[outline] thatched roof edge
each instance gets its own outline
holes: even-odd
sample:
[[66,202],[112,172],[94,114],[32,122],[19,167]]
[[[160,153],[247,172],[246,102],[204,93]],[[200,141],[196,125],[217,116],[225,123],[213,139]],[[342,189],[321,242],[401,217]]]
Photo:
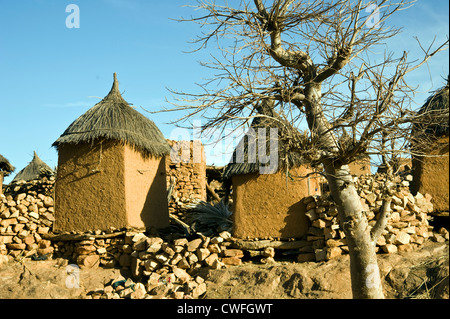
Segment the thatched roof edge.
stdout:
[[15,168],[5,157],[0,154],[0,171],[2,171],[5,177],[11,174],[15,169]]
[[119,91],[116,73],[114,73],[114,80],[112,88],[105,98],[74,121],[65,131],[52,145],[57,149],[64,144],[70,144],[91,143],[97,140],[115,140],[128,145],[140,152],[146,157],[150,156],[161,157],[170,153],[170,147],[162,133],[153,121],[149,119],[134,109],[124,100]]

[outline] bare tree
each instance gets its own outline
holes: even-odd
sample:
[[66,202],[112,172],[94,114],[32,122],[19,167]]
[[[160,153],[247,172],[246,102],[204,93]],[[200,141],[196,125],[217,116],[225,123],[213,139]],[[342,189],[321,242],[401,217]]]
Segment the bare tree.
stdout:
[[[386,22],[393,14],[412,5],[407,1],[380,1],[376,4],[360,0],[330,1],[323,0],[299,1],[295,0],[249,1],[242,0],[237,8],[232,8],[226,1],[222,5],[205,0],[199,0],[197,6],[204,15],[180,20],[198,23],[204,31],[195,41],[199,50],[213,44],[220,54],[202,65],[213,70],[215,74],[213,78],[200,85],[201,92],[197,94],[171,90],[175,97],[172,110],[189,111],[181,120],[201,116],[208,120],[203,129],[229,126],[238,127],[245,125],[254,117],[268,117],[286,120],[297,130],[283,133],[281,137],[289,152],[298,152],[315,166],[321,166],[328,182],[332,196],[338,207],[339,215],[348,243],[350,258],[353,298],[384,298],[375,251],[376,241],[384,229],[389,216],[392,184],[388,180],[380,216],[374,226],[370,227],[347,164],[362,154],[376,154],[381,156],[389,174],[393,173],[393,160],[406,150],[405,138],[409,136],[412,123],[424,118],[411,110],[411,97],[414,89],[406,84],[405,75],[423,64],[436,53],[445,49],[449,41],[423,49],[423,60],[409,63],[405,52],[395,59],[393,54],[371,55],[369,49],[400,33],[399,29],[388,26]],[[302,126],[306,128],[306,133],[301,131]]]

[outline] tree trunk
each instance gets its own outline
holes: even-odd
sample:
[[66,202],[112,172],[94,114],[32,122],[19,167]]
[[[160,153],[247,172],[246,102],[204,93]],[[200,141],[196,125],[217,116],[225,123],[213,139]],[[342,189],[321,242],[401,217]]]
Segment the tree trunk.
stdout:
[[334,153],[338,151],[337,141],[323,113],[321,105],[321,84],[312,83],[305,87],[305,112],[310,131],[319,139],[319,147],[326,155],[322,159],[326,176],[333,199],[338,207],[338,212],[342,227],[346,236],[349,249],[351,279],[353,298],[358,299],[384,299],[375,249],[376,239],[372,238],[368,222],[361,203],[360,198],[354,185],[348,166],[337,167],[332,158]]
[[330,160],[325,166],[325,171],[332,196],[338,207],[339,218],[346,237],[349,249],[352,293],[354,299],[383,299],[384,297],[377,260],[375,248],[376,246],[376,240],[372,239],[369,225],[361,203],[355,187],[351,181],[352,177],[347,166],[335,168]]

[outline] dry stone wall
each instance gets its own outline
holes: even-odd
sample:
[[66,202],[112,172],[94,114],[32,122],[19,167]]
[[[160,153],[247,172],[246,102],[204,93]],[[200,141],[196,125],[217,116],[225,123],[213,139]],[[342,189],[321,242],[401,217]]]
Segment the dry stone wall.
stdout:
[[[391,205],[391,213],[386,228],[376,243],[376,250],[380,253],[394,253],[398,251],[410,251],[421,245],[428,239],[439,242],[450,239],[448,232],[444,227],[433,233],[433,226],[429,225],[429,213],[433,211],[433,206],[431,202],[432,197],[428,194],[423,195],[418,193],[414,197],[409,190],[409,183],[412,179],[412,175],[407,175],[403,178],[396,177],[397,190],[393,197]],[[336,205],[326,196],[311,197],[303,199],[307,207],[306,214],[311,224],[308,233],[307,240],[312,242],[311,247],[306,246],[303,253],[299,254],[298,261],[324,261],[348,253],[348,248],[345,235],[341,228]],[[386,177],[382,174],[371,175],[367,174],[356,177],[358,192],[370,226],[374,226],[378,217],[382,203],[382,194],[381,189]]]
[[169,200],[169,213],[183,217],[187,206],[191,203],[197,200],[201,200],[206,201],[207,197],[206,192],[206,164],[204,148],[200,141],[179,141],[167,140],[172,149],[170,155],[166,157],[166,165],[167,187],[173,187],[171,197]]
[[52,254],[54,249],[49,241],[42,238],[51,231],[54,219],[55,221],[53,195],[54,178],[52,178],[27,183],[23,182],[18,182],[7,186],[5,194],[0,194],[0,255],[9,255],[15,258],[20,257],[28,257],[39,258],[42,256]]
[[[92,293],[91,298],[201,298],[206,291],[205,278],[201,277],[205,269],[215,269],[241,264],[246,261],[270,263],[287,258],[298,262],[323,261],[348,253],[345,235],[341,228],[336,206],[326,195],[306,197],[303,201],[307,208],[306,214],[310,223],[307,235],[302,238],[281,239],[269,238],[254,240],[244,240],[233,238],[230,233],[225,231],[214,237],[207,237],[198,233],[188,239],[178,235],[151,235],[138,230],[124,229],[93,230],[87,233],[52,233],[52,227],[54,219],[53,196],[54,179],[9,185],[0,202],[0,264],[10,259],[31,258],[36,260],[59,257],[63,257],[82,268],[115,267],[125,269],[131,274],[130,278],[116,278],[99,290]],[[413,196],[408,189],[411,176],[396,179],[397,189],[391,205],[392,211],[387,227],[377,243],[377,252],[382,253],[392,253],[412,250],[429,240],[440,242],[450,239],[446,229],[434,230],[429,224],[429,212],[433,211],[430,194],[419,194]],[[383,174],[355,176],[362,203],[366,210],[370,226],[375,224],[382,203],[380,189],[384,183]]]

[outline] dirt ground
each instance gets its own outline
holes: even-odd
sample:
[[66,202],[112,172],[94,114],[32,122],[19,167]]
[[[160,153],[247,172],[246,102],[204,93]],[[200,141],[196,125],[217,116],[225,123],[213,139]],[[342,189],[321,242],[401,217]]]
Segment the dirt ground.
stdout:
[[[202,276],[206,279],[207,291],[203,298],[208,299],[289,299],[293,298],[328,299],[351,298],[349,259],[348,255],[325,262],[315,262],[299,263],[283,261],[272,264],[262,264],[248,261],[242,265],[218,270],[204,270]],[[103,289],[104,285],[120,275],[128,275],[119,269],[80,269],[79,289],[68,282],[67,261],[62,259],[53,260],[39,261],[25,260],[21,262],[11,261],[0,266],[0,299],[70,299],[85,298],[90,292]],[[449,243],[434,243],[430,242],[420,249],[412,252],[387,255],[380,254],[378,260],[386,298],[449,298]]]

